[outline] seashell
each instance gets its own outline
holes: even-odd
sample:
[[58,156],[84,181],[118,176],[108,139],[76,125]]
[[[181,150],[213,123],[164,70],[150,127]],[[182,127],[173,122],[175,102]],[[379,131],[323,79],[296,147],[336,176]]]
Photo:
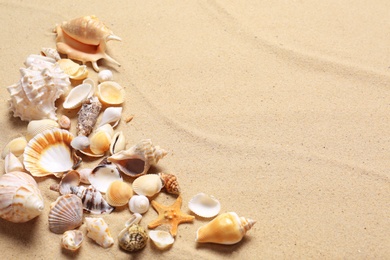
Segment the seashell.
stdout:
[[113,133],[113,130],[111,125],[107,124],[100,127],[94,132],[90,138],[90,144],[89,148],[93,154],[103,154],[107,151],[109,150]]
[[[70,85],[69,76],[62,71],[58,64],[50,62],[56,60],[46,57],[37,55],[33,57],[29,56],[25,62],[28,68],[20,68],[21,78],[17,83],[6,88],[12,97],[8,100],[9,108],[13,113],[13,117],[20,117],[22,121],[27,121],[43,119],[50,119],[57,120],[55,101],[64,93],[65,93]],[[37,58],[36,56],[41,57],[43,58]]]
[[132,196],[128,204],[131,212],[136,213],[142,214],[147,212],[150,206],[149,200],[146,196],[142,195],[135,195],[133,196]]
[[115,40],[122,41],[119,37],[114,35],[112,31],[108,29],[105,25],[94,16],[83,16],[85,17],[76,18],[66,22],[64,22],[56,27],[57,36],[56,41],[57,50],[61,53],[67,54],[68,58],[78,60],[84,63],[87,62],[91,62],[93,67],[96,71],[100,71],[96,62],[101,59],[106,59],[120,66],[118,62],[105,53],[107,40]]
[[125,91],[123,87],[117,83],[113,81],[107,81],[100,83],[97,87],[97,97],[98,95],[100,101],[105,104],[108,105],[119,105],[123,103],[125,95]]
[[97,97],[93,96],[92,96],[83,103],[81,108],[78,113],[78,120],[77,129],[78,135],[81,135],[88,136],[91,132],[94,126],[95,125],[102,106]]
[[188,206],[190,210],[200,217],[209,218],[216,216],[220,212],[221,206],[219,201],[212,196],[208,195],[204,193],[201,193],[197,194],[189,201]]
[[113,75],[112,71],[108,70],[103,70],[98,73],[98,82],[101,83],[107,81],[113,81]]
[[70,146],[76,150],[83,150],[89,147],[90,143],[90,141],[88,137],[81,135],[74,138],[73,139],[70,144],[72,145]]
[[157,174],[159,175],[163,183],[164,187],[168,193],[179,195],[181,191],[181,190],[178,183],[177,178],[175,175],[167,173],[161,173]]
[[5,172],[8,173],[16,171],[24,172],[24,167],[22,163],[20,161],[14,154],[10,152],[5,158],[5,163],[4,161],[5,167]]
[[161,230],[151,230],[153,231],[149,231],[149,235],[150,239],[154,242],[155,245],[158,249],[163,250],[167,248],[173,244],[174,243],[174,239],[172,235],[169,232]]
[[71,121],[70,118],[64,115],[62,115],[59,119],[58,121],[60,128],[67,130],[70,130],[71,125]]
[[95,85],[96,85],[94,81],[90,78],[85,78],[87,79],[84,79],[82,83],[85,84],[90,84],[93,88],[94,89],[95,89]]
[[37,135],[29,141],[23,155],[24,159],[24,165],[27,171],[28,171],[34,176],[39,177],[53,174],[57,177],[60,177],[64,173],[77,167],[81,163],[81,159],[74,152],[70,145],[73,138],[73,136],[69,131],[56,128],[57,129],[47,130]]
[[130,252],[134,252],[142,249],[145,247],[148,240],[148,236],[147,233],[143,227],[137,224],[133,224],[121,231],[118,236],[118,242],[121,248],[125,250]]
[[102,164],[104,165],[99,165],[94,168],[90,174],[88,179],[92,186],[93,186],[98,190],[103,193],[107,193],[106,192],[111,183],[117,180],[121,181],[123,180],[119,172],[115,166],[116,165],[106,164]]
[[89,168],[86,168],[78,170],[80,177],[80,182],[81,182],[85,184],[90,184],[89,179],[88,179],[93,169]]
[[80,107],[93,93],[93,86],[87,83],[82,83],[71,90],[67,96],[62,106],[66,109],[74,109]]
[[122,131],[115,133],[111,140],[110,151],[111,155],[119,152],[125,149],[126,144],[125,137]]
[[5,159],[5,158],[10,152],[14,154],[17,158],[18,157],[23,154],[24,151],[27,145],[27,141],[25,137],[18,137],[13,139],[9,142],[7,144],[4,148],[2,154],[2,158]]
[[111,213],[114,209],[113,207],[109,205],[103,197],[101,193],[93,187],[91,186],[87,187],[81,186],[71,186],[70,189],[72,194],[74,194],[82,200],[84,210],[92,214],[102,214],[107,213],[107,214]]
[[66,175],[65,174],[62,178],[59,184],[59,192],[61,195],[70,194],[71,192],[71,187],[78,186],[80,183],[80,174],[75,170],[71,170],[73,171],[69,171]]
[[98,244],[104,248],[106,248],[110,247],[114,244],[114,240],[111,235],[109,228],[105,221],[101,218],[94,218],[86,217],[85,220],[87,228],[87,236],[92,239]]
[[122,107],[108,107],[103,113],[102,119],[98,127],[102,126],[106,124],[112,124],[112,127],[116,127],[121,119]]
[[75,195],[71,194],[67,194],[57,198],[57,200],[50,205],[49,220],[49,228],[51,232],[58,234],[62,234],[66,231],[74,229],[78,227],[82,224],[83,212],[82,202],[80,198]]
[[162,181],[159,176],[160,175],[154,174],[146,174],[135,179],[132,185],[134,192],[138,194],[138,195],[142,195],[146,196],[151,197],[158,193],[162,188],[163,186]]
[[141,220],[142,219],[142,215],[138,213],[133,213],[135,214],[132,214],[131,218],[125,223],[125,227],[129,227],[134,224],[138,224]]
[[2,175],[0,178],[0,217],[8,221],[16,223],[21,223],[26,222],[40,215],[44,209],[44,202],[37,184],[33,178],[28,173],[15,171]]
[[66,249],[71,251],[75,251],[80,248],[84,237],[82,231],[78,230],[68,230],[63,234],[61,242],[62,247]]
[[146,174],[149,169],[152,165],[157,164],[159,160],[163,158],[167,153],[164,149],[162,149],[158,146],[153,145],[150,139],[144,139],[137,144],[133,146],[127,150],[121,151],[107,158],[108,161],[114,164],[125,174],[133,177],[137,177]]
[[213,243],[229,245],[237,243],[242,239],[248,230],[255,224],[254,220],[243,217],[239,217],[236,212],[228,212],[222,214],[218,216],[210,222],[205,225],[201,227],[197,230],[196,238],[196,242],[203,243]]
[[61,58],[59,54],[56,49],[50,48],[42,48],[41,51],[42,54],[47,57],[50,58],[54,59],[56,61],[60,60]]
[[128,203],[133,194],[133,192],[131,186],[121,180],[117,180],[113,182],[112,182],[108,188],[106,192],[106,199],[108,203],[112,206],[122,206]]
[[33,120],[29,122],[27,126],[27,130],[26,139],[29,140],[30,140],[38,134],[43,132],[43,131],[55,128],[59,128],[60,127],[58,123],[55,121],[51,119],[43,119],[41,120]]
[[69,59],[61,59],[57,61],[57,62],[62,70],[67,74],[68,74],[70,79],[78,80],[82,80],[88,77],[88,70],[86,66],[84,65],[80,65]]

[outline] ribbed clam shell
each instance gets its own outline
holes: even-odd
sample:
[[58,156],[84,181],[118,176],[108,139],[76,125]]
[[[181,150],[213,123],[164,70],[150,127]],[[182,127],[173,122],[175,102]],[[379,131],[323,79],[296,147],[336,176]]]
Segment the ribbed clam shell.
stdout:
[[63,103],[63,107],[66,109],[75,109],[81,106],[83,102],[84,102],[92,95],[94,90],[92,85],[91,85],[87,83],[83,83],[75,87],[70,91],[65,100]]
[[158,193],[162,189],[163,185],[159,175],[155,174],[149,174],[138,177],[132,184],[132,185],[134,192],[138,194],[138,195],[142,195],[146,196],[151,197]]
[[[111,141],[112,136],[108,133],[106,131],[97,129],[97,131],[93,133],[90,137],[90,144],[89,148],[93,154],[103,154],[107,151],[108,151],[110,147]],[[107,125],[111,127],[111,126],[107,124]]]
[[189,201],[188,206],[190,210],[200,217],[209,218],[216,216],[220,211],[221,207],[220,203],[217,199],[210,195],[208,195],[204,193],[200,193],[198,194],[197,194]]
[[117,180],[122,181],[122,177],[117,169],[115,165],[109,164],[101,164],[94,168],[90,174],[88,179],[92,186],[96,188],[98,190],[103,193],[107,193],[106,192],[111,183]]
[[127,251],[132,252],[140,250],[144,248],[145,247],[148,240],[148,236],[147,233],[143,227],[137,224],[134,224],[128,227],[127,227],[120,232],[118,236],[118,242],[121,248]]
[[106,199],[108,203],[112,206],[122,206],[128,203],[133,194],[133,193],[132,189],[130,185],[122,181],[117,180],[111,183],[106,192]]
[[39,177],[53,174],[58,177],[75,167],[79,164],[81,159],[74,154],[70,144],[73,138],[73,135],[69,131],[56,128],[51,130],[47,130],[37,135],[29,141],[23,155],[25,168],[34,176]]
[[76,228],[82,224],[83,214],[83,208],[81,199],[75,195],[72,194],[69,194],[58,197],[56,201],[51,204],[51,208],[49,214],[49,227],[50,231],[54,233],[61,234],[68,230],[71,230]]
[[36,217],[41,214],[44,208],[44,202],[36,182],[29,174],[22,172],[18,172],[14,172],[6,173],[0,177],[0,217],[6,220],[16,223],[20,223],[28,221]]
[[62,247],[66,249],[71,251],[75,251],[80,248],[84,237],[82,231],[78,230],[68,230],[63,234],[61,242]]
[[164,187],[168,193],[179,195],[181,191],[179,184],[175,175],[167,173],[159,173],[159,175],[161,179],[163,182]]
[[44,119],[40,120],[31,120],[27,126],[27,132],[26,136],[27,140],[30,140],[38,134],[50,129],[59,128],[59,124],[55,121],[50,119]]
[[172,235],[169,232],[161,230],[152,230],[150,231],[149,232],[149,236],[150,238],[158,249],[163,250],[167,248],[173,244],[174,243],[174,239]]
[[145,214],[143,213],[147,212],[150,206],[150,204],[149,200],[146,196],[142,195],[136,195],[132,196],[128,203],[129,207],[129,210],[134,213]]
[[27,145],[27,141],[25,137],[16,137],[7,143],[4,148],[2,154],[2,159],[6,159],[5,158],[9,152],[13,153],[14,155],[18,157],[23,154],[24,151]]
[[83,209],[92,214],[102,214],[106,213],[108,214],[110,213],[115,209],[107,203],[104,199],[101,193],[93,187],[91,186],[86,187],[82,186],[72,186],[71,188],[70,186],[71,193],[74,194],[82,200]]
[[101,218],[92,218],[86,217],[85,220],[87,228],[87,236],[92,239],[98,244],[104,248],[108,248],[114,244],[114,240],[111,235],[109,228],[106,222]]
[[119,105],[123,103],[124,102],[125,92],[124,88],[116,82],[112,81],[107,81],[100,83],[97,87],[97,94],[101,102],[107,105]]

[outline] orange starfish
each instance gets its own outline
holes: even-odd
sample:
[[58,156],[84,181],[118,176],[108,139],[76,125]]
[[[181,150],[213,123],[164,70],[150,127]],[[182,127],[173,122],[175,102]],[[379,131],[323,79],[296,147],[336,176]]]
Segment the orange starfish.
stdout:
[[152,203],[153,208],[157,211],[159,215],[157,219],[148,224],[148,228],[152,229],[164,224],[170,225],[170,231],[171,235],[175,237],[177,233],[177,228],[180,223],[193,221],[195,217],[190,215],[185,214],[180,210],[182,203],[182,199],[180,195],[172,205],[168,206],[164,206],[154,201]]

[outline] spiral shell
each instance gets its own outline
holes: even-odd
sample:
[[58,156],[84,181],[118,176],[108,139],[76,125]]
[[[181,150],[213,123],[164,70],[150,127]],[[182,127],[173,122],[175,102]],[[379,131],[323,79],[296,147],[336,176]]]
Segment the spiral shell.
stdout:
[[110,247],[114,244],[114,240],[111,235],[109,228],[104,219],[100,218],[91,218],[87,217],[86,216],[85,221],[87,228],[87,236],[92,239],[98,244],[104,248],[106,248]]
[[132,252],[140,250],[144,248],[145,247],[148,240],[148,236],[144,228],[141,226],[137,224],[132,224],[131,226],[127,227],[120,232],[118,236],[118,241],[121,248],[127,251]]
[[98,73],[98,80],[100,83],[106,81],[113,81],[113,74],[111,70],[103,70]]
[[84,237],[82,231],[78,230],[68,230],[63,234],[61,242],[62,247],[66,249],[71,251],[75,251],[80,248]]
[[41,214],[44,208],[44,202],[37,184],[33,178],[29,175],[27,173],[14,171],[16,172],[7,173],[0,177],[0,217],[6,220],[16,223],[21,223],[26,222],[36,217]]
[[87,187],[81,186],[76,187],[72,186],[71,188],[70,186],[71,193],[74,194],[82,200],[83,209],[92,214],[102,214],[106,213],[108,214],[112,212],[114,208],[107,203],[104,199],[101,193],[92,186]]
[[49,218],[49,227],[50,231],[54,233],[61,234],[66,231],[71,230],[76,228],[82,224],[83,215],[83,211],[82,202],[80,198],[72,194],[69,194],[58,197],[56,201],[52,203],[50,207]]
[[164,187],[168,193],[179,195],[181,191],[179,184],[175,175],[167,173],[161,173],[157,174],[159,175],[163,183]]
[[134,213],[137,213],[142,214],[148,211],[150,204],[149,200],[146,196],[142,195],[135,195],[133,196],[132,196],[128,204],[129,206],[129,210]]

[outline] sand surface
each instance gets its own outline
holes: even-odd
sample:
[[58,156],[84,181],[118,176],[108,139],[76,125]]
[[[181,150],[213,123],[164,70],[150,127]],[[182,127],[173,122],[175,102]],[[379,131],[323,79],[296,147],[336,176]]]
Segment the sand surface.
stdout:
[[[390,1],[305,1],[301,0],[249,1],[167,1],[4,1],[0,2],[0,36],[1,128],[0,143],[2,147],[11,139],[26,132],[27,123],[13,117],[8,108],[9,93],[6,88],[20,79],[19,69],[29,54],[39,54],[41,47],[55,47],[55,37],[51,32],[55,25],[71,18],[94,14],[108,25],[124,41],[107,43],[109,54],[121,63],[121,67],[105,61],[99,61],[100,68],[112,70],[116,81],[126,88],[123,117],[135,115],[130,124],[122,121],[116,129],[125,133],[128,148],[145,137],[170,152],[150,173],[163,171],[177,174],[182,190],[183,212],[190,214],[187,203],[195,194],[202,192],[213,195],[221,201],[221,212],[233,211],[258,221],[240,243],[230,246],[194,243],[196,230],[210,220],[197,218],[193,223],[181,224],[173,248],[161,252],[150,243],[140,253],[130,254],[120,250],[116,241],[113,247],[104,250],[87,237],[78,253],[73,254],[60,249],[60,236],[49,231],[47,218],[50,204],[59,195],[48,188],[59,179],[49,177],[36,179],[45,201],[45,210],[39,217],[24,224],[14,224],[0,219],[1,259],[223,259],[390,259],[390,101],[390,26]],[[104,217],[115,239],[131,214],[125,206]],[[176,196],[162,192],[153,199],[165,205],[172,204]],[[73,119],[71,131],[75,134],[76,112],[64,110],[58,101],[58,115],[65,114]],[[140,223],[145,226],[158,215],[151,207]],[[85,159],[82,168],[95,166],[99,160]],[[97,81],[97,74],[88,63],[90,78]],[[79,230],[87,231],[84,224]]]

